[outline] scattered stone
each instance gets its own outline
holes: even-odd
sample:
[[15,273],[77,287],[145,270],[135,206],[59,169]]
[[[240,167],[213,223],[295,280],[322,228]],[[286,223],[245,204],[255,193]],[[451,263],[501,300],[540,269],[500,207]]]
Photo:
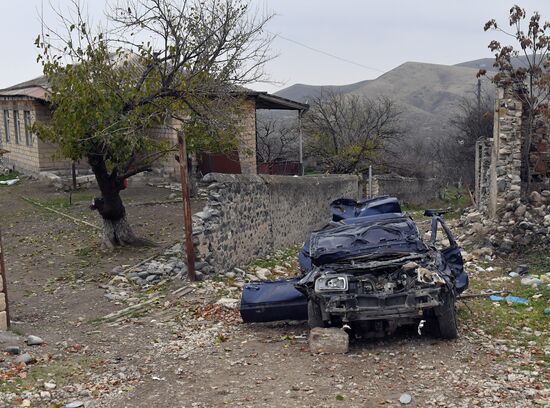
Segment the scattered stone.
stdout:
[[41,338],[37,336],[31,335],[29,335],[26,340],[27,345],[31,346],[38,345],[42,345],[44,342],[45,341]]
[[56,388],[56,384],[51,382],[45,382],[43,385],[45,390],[46,390],[50,391],[55,389]]
[[84,407],[84,403],[83,402],[79,400],[75,400],[75,401],[70,402],[64,405],[63,408],[77,408]]
[[550,308],[545,308],[544,310],[544,314],[550,314]]
[[399,400],[401,404],[406,405],[410,404],[412,400],[412,398],[410,394],[405,393],[400,396]]
[[32,357],[29,353],[25,353],[16,357],[15,362],[18,364],[24,363],[27,364],[31,364],[36,361],[34,357]]
[[123,266],[116,266],[111,270],[111,274],[114,275],[122,275],[124,271],[125,270],[121,267]]
[[349,336],[345,331],[337,328],[314,328],[310,331],[309,340],[310,351],[313,353],[324,353],[343,354],[348,352],[349,348]]
[[215,303],[217,304],[230,309],[234,309],[238,308],[239,302],[239,300],[238,299],[228,298],[224,298],[226,297],[220,299]]
[[4,349],[5,353],[6,352],[13,355],[19,355],[21,351],[19,346],[9,346]]
[[269,269],[263,268],[257,268],[255,272],[257,277],[261,280],[269,280],[269,276],[271,275],[271,271]]
[[521,276],[518,274],[520,273],[518,273],[514,271],[513,271],[508,274],[508,275],[513,278]]
[[533,277],[525,277],[521,279],[521,284],[527,286],[539,286],[542,282],[539,278]]

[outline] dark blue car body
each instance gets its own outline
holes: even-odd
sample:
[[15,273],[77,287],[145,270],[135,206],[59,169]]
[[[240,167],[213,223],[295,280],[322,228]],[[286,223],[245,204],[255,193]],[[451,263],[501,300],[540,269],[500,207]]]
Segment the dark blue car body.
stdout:
[[[303,277],[317,267],[327,264],[333,264],[345,260],[368,257],[372,254],[378,257],[397,256],[427,252],[429,248],[421,239],[414,221],[407,215],[402,213],[398,200],[393,197],[379,197],[371,200],[356,201],[349,199],[338,199],[331,203],[332,220],[323,228],[312,233],[310,237],[304,244],[298,256],[299,263]],[[246,284],[243,290],[240,312],[244,322],[263,322],[281,320],[305,320],[308,316],[307,304],[308,300],[303,290],[295,288],[301,278],[296,279]],[[464,270],[460,250],[440,214],[430,214],[432,218],[432,241],[435,242],[438,225],[442,226],[450,243],[450,247],[440,252],[442,257],[453,271],[456,294],[462,292],[468,286],[468,278]]]

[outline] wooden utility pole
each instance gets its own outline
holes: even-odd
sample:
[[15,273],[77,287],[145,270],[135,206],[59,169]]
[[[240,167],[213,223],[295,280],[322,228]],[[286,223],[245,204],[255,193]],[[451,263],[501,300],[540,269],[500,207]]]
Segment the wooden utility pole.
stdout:
[[5,308],[7,325],[8,329],[10,326],[10,320],[9,305],[7,289],[7,283],[5,267],[4,258],[4,253],[3,249],[2,240],[1,229],[0,232],[0,276],[2,280],[2,287],[0,288],[4,295],[5,301]]
[[185,138],[182,131],[178,131],[179,162],[180,172],[180,178],[182,194],[183,208],[183,215],[185,238],[186,255],[188,275],[189,281],[196,281],[195,266],[195,257],[192,233],[192,220],[188,174],[187,160],[186,145]]

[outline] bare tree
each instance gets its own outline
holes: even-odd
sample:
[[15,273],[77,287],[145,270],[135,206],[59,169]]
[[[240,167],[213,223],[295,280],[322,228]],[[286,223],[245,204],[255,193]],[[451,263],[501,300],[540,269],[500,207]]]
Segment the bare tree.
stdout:
[[438,173],[451,182],[460,180],[473,186],[474,177],[475,145],[480,138],[490,138],[493,134],[494,99],[488,92],[479,88],[479,94],[469,98],[463,98],[458,105],[458,113],[450,122],[454,129],[453,133],[438,141],[436,148],[436,155],[438,159],[439,168]]
[[[485,31],[492,29],[513,38],[520,50],[515,49],[512,45],[503,45],[498,41],[494,40],[490,42],[489,47],[495,54],[494,66],[498,69],[498,73],[493,77],[494,82],[514,90],[516,95],[521,101],[528,112],[522,147],[522,178],[528,183],[526,192],[530,190],[531,176],[531,169],[529,164],[536,119],[543,116],[547,121],[550,116],[549,104],[550,94],[550,22],[542,22],[540,14],[536,12],[529,18],[525,10],[515,4],[509,11],[508,23],[511,30],[506,30],[500,27],[494,19],[487,22],[484,27]],[[512,60],[521,54],[525,60],[524,66],[514,66]],[[486,70],[480,70],[479,75],[486,75]]]
[[383,164],[389,150],[388,146],[396,141],[402,135],[402,130],[399,124],[400,111],[392,100],[388,98],[369,99],[361,96],[337,94],[329,91],[324,93],[310,101],[310,109],[304,117],[304,128],[307,134],[306,147],[307,154],[314,159],[322,166],[323,170],[334,173],[347,173],[362,172],[371,164]]
[[270,37],[265,35],[264,26],[271,17],[255,14],[244,0],[121,0],[109,11],[107,27],[93,27],[87,20],[78,1],[73,0],[71,10],[57,13],[64,29],[56,31],[47,27],[35,42],[41,53],[38,57],[51,84],[52,121],[48,123],[37,124],[34,129],[42,139],[57,143],[61,154],[75,161],[86,159],[95,175],[102,195],[93,202],[104,222],[104,246],[110,247],[138,242],[127,220],[120,193],[125,187],[127,178],[151,168],[151,163],[173,148],[152,137],[149,129],[160,126],[171,127],[180,133],[184,128],[190,147],[208,145],[212,151],[219,147],[234,146],[238,129],[238,116],[244,95],[240,86],[263,78],[262,66],[269,58]]
[[278,161],[288,160],[292,158],[296,157],[299,132],[297,124],[290,118],[263,117],[258,119],[257,130],[257,155],[258,163],[272,164]]

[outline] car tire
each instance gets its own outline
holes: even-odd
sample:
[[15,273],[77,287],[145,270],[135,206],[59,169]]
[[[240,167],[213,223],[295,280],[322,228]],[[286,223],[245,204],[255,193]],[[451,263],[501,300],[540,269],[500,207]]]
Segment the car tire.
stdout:
[[308,302],[308,325],[310,329],[318,327],[324,327],[324,322],[322,317],[321,306],[316,302],[310,299]]
[[456,339],[458,336],[458,330],[456,314],[455,295],[453,291],[447,291],[442,294],[442,304],[435,309],[435,320],[438,337],[446,339]]

